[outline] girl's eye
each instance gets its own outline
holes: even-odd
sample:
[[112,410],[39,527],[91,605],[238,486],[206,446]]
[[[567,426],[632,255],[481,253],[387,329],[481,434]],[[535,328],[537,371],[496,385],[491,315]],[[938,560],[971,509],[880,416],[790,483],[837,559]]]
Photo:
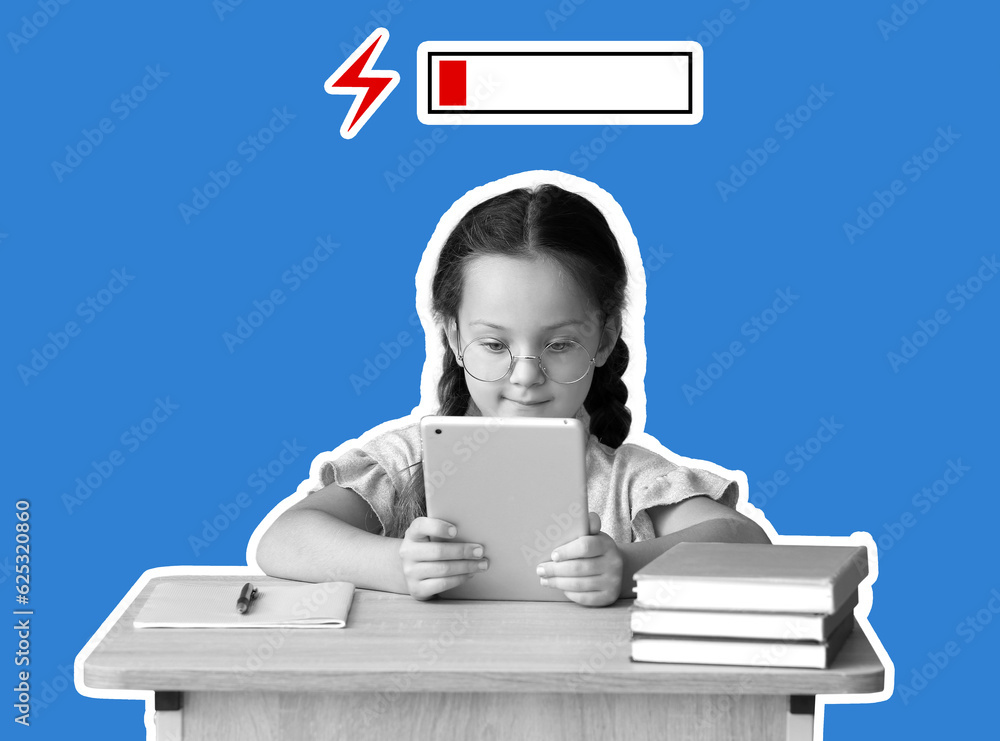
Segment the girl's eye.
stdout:
[[573,348],[573,344],[568,341],[554,341],[548,345],[546,349],[558,353],[565,352]]
[[482,340],[478,343],[481,348],[493,353],[501,353],[506,351],[506,345],[500,341],[494,340]]

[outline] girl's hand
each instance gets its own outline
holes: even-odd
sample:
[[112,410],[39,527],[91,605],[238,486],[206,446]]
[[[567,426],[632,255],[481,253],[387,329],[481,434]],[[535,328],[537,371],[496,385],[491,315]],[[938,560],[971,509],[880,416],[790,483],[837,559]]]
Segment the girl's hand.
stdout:
[[573,601],[586,606],[603,606],[611,604],[619,599],[622,579],[623,558],[614,540],[607,534],[600,531],[601,522],[598,513],[589,512],[590,533],[555,549],[553,555],[559,559],[540,564],[537,569],[542,585],[563,590],[567,597]]
[[400,546],[399,554],[406,586],[411,596],[419,600],[427,600],[439,593],[459,585],[488,568],[488,561],[483,557],[483,547],[477,544],[458,542],[431,542],[430,537],[453,538],[458,530],[450,523],[436,518],[418,517],[410,525],[405,533]]

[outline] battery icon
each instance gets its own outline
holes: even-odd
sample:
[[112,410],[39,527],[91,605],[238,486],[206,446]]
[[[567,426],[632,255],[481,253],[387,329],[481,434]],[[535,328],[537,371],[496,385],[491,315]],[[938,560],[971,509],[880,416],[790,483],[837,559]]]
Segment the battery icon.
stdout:
[[529,124],[697,124],[703,115],[703,48],[695,41],[676,41],[449,42],[429,41],[419,44],[417,64],[417,111],[420,122],[430,125],[446,123],[525,125]]

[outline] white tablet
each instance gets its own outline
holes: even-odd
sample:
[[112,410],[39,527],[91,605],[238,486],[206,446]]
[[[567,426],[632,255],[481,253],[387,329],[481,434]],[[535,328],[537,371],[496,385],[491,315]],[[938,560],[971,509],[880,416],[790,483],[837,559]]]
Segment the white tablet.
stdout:
[[476,574],[464,584],[439,594],[441,598],[540,601],[569,601],[561,590],[540,586],[536,566],[549,560],[553,549],[588,533],[588,513],[585,451],[588,434],[580,420],[568,418],[522,418],[429,416],[422,418],[423,468],[428,516],[453,523],[459,532],[453,542],[481,543],[490,565],[488,571]]

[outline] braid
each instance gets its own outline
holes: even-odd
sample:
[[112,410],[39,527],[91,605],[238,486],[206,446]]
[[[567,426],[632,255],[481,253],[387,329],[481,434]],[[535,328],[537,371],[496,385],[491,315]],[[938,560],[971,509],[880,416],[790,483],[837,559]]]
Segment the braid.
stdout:
[[426,516],[426,501],[424,485],[422,462],[418,462],[410,467],[411,477],[402,490],[396,493],[392,504],[388,521],[384,525],[384,535],[388,537],[402,538],[410,524],[417,518]]
[[629,433],[632,418],[631,413],[625,405],[629,391],[621,377],[628,365],[629,355],[627,346],[619,335],[611,354],[603,366],[595,369],[593,383],[584,403],[587,412],[591,415],[590,430],[602,444],[615,448],[620,446]]
[[457,359],[448,342],[446,334],[442,331],[443,344],[445,348],[444,369],[438,385],[438,398],[440,406],[439,414],[443,416],[464,416],[468,409],[471,398],[465,378],[464,370],[458,363]]

